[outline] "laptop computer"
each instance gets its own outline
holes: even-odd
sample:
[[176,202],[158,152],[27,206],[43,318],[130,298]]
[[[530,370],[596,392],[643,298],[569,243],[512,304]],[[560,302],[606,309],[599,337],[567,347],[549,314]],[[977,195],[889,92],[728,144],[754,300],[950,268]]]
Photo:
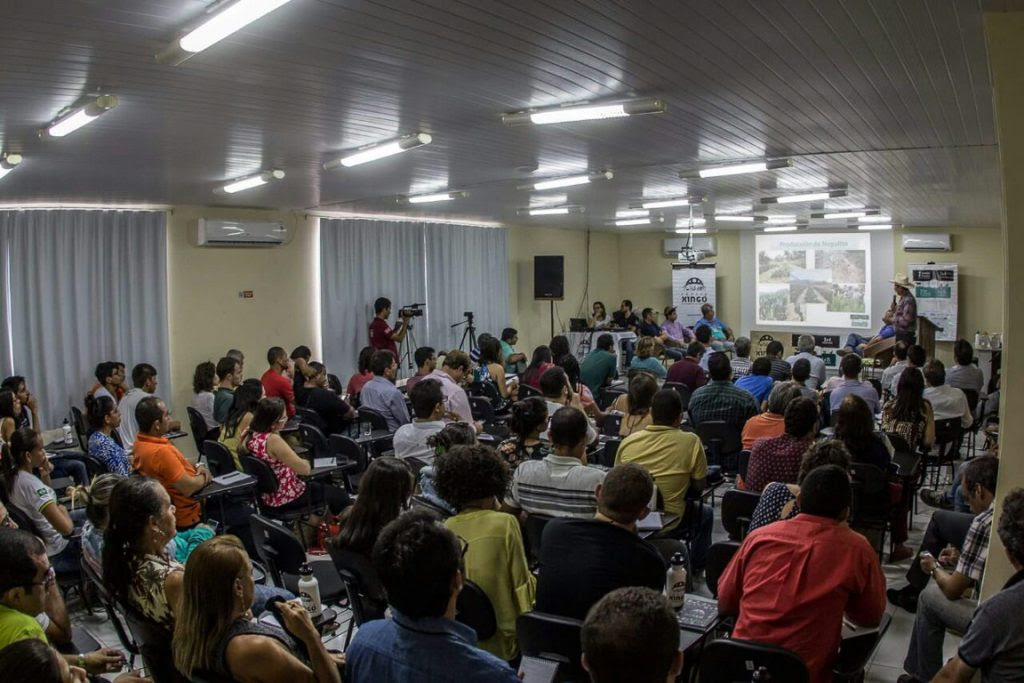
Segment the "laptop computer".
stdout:
[[587,319],[583,318],[570,318],[570,332],[582,332],[587,331],[588,327],[588,323]]

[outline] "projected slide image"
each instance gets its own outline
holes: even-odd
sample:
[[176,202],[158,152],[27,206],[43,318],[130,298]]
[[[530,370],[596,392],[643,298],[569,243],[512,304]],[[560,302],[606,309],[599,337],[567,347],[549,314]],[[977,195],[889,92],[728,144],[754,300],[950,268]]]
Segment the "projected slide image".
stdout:
[[807,235],[758,235],[756,239],[757,271],[757,323],[798,326],[862,328],[869,322],[863,314],[870,310],[870,235],[811,234]]

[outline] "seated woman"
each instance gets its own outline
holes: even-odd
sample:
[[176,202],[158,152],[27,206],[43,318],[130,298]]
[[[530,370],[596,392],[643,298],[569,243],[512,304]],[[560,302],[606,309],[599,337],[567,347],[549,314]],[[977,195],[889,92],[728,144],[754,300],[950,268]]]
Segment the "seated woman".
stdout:
[[630,363],[630,368],[640,369],[649,372],[657,378],[663,379],[667,376],[667,371],[657,357],[660,352],[660,346],[655,338],[651,337],[641,337],[637,343],[634,355]]
[[[434,449],[435,461],[457,445],[477,445],[476,430],[469,424],[457,422],[447,424],[442,430],[427,439],[427,444]],[[438,495],[436,487],[436,474],[434,464],[421,469],[418,474],[418,485],[420,497],[452,514],[457,512],[453,506]]]
[[[259,402],[251,420],[249,432],[240,445],[240,454],[244,452],[266,463],[273,471],[278,481],[278,489],[271,493],[260,494],[263,504],[281,511],[291,511],[326,505],[333,514],[338,515],[351,502],[347,492],[337,487],[317,481],[303,481],[300,477],[309,475],[312,470],[311,463],[294,452],[289,444],[280,436],[280,430],[288,420],[284,401],[278,398],[263,398]],[[318,522],[311,521],[314,527]]]
[[501,342],[496,338],[489,336],[479,341],[479,364],[481,371],[479,376],[481,382],[488,381],[494,385],[502,398],[514,400],[517,395],[517,382],[513,381],[510,385],[506,383],[505,369],[502,359]]
[[518,654],[515,624],[518,616],[531,610],[535,601],[536,579],[529,570],[518,520],[512,515],[499,511],[500,503],[508,487],[509,473],[505,464],[489,447],[479,446],[457,446],[435,461],[438,493],[458,510],[457,514],[445,520],[445,525],[464,542],[465,577],[479,585],[490,600],[496,616],[497,630],[494,636],[480,643],[479,647],[505,660],[513,660]]
[[216,367],[211,361],[205,361],[196,366],[193,378],[193,397],[191,407],[198,411],[203,418],[209,432],[219,427],[214,415],[215,389],[217,384]]
[[811,470],[824,465],[836,465],[848,471],[851,463],[850,453],[840,440],[831,439],[817,442],[807,449],[802,458],[796,483],[776,482],[769,483],[762,492],[761,497],[752,515],[748,533],[760,527],[776,521],[790,519],[801,512],[796,502],[800,489],[800,485]]
[[923,373],[917,372],[902,372],[898,378],[898,394],[884,405],[881,414],[881,424],[883,432],[896,434],[904,439],[911,452],[916,452],[919,447],[930,448],[935,438],[935,421],[931,403],[923,397],[924,387]]
[[[180,605],[172,640],[175,667],[191,680],[210,673],[243,682],[309,681],[341,683],[340,668],[344,657],[332,655],[326,649],[306,610],[297,602],[283,602],[280,607],[284,630],[254,621],[249,608],[254,594],[251,563],[240,541],[234,536],[222,535],[201,544],[193,554],[183,576]],[[300,642],[305,651],[296,647]]]
[[6,453],[0,460],[7,500],[31,521],[35,532],[45,544],[51,566],[59,573],[78,571],[81,555],[81,539],[73,533],[85,523],[85,512],[80,509],[70,512],[58,502],[51,484],[51,473],[54,467],[48,460],[42,444],[42,439],[31,427],[21,427],[12,434]]
[[759,439],[753,444],[746,476],[741,482],[738,477],[737,487],[749,491],[760,492],[771,482],[795,483],[799,472],[799,465],[805,452],[814,440],[818,426],[818,407],[814,401],[804,398],[797,398],[787,405],[784,415],[784,432],[776,437]]
[[611,410],[623,413],[619,428],[619,435],[624,437],[642,430],[653,422],[650,411],[654,394],[659,390],[655,378],[646,372],[640,372],[633,377],[629,384],[627,393],[618,396],[612,404]]
[[552,452],[550,448],[542,442],[539,437],[546,427],[548,419],[546,402],[538,397],[529,397],[512,404],[509,425],[513,435],[500,443],[497,449],[498,454],[507,464],[511,472],[522,462],[531,459],[541,460]]
[[571,354],[571,350],[568,337],[564,335],[555,335],[551,340],[548,346],[552,354],[552,358],[556,360],[563,356]]
[[221,429],[218,441],[226,446],[230,452],[239,471],[243,470],[238,454],[238,448],[242,439],[247,433],[255,410],[264,392],[262,384],[258,379],[246,379],[235,391],[232,405],[227,418]]
[[550,347],[541,345],[535,348],[529,364],[521,377],[522,383],[539,390],[540,378],[547,370],[554,366],[552,359],[552,353]]
[[588,386],[581,381],[581,370],[579,362],[576,357],[570,354],[566,354],[555,359],[555,365],[562,368],[565,372],[574,393],[579,396],[582,405],[585,413],[592,417],[597,417],[596,413],[600,412],[597,406],[592,393]]
[[328,545],[333,557],[338,551],[348,551],[360,554],[369,559],[376,539],[382,529],[409,507],[415,484],[411,470],[402,460],[388,455],[374,459],[360,479],[358,496],[353,504],[344,511],[340,519],[341,531]]
[[121,424],[121,416],[117,406],[112,399],[106,396],[95,397],[87,395],[85,404],[86,410],[86,420],[91,433],[88,440],[88,454],[102,462],[108,472],[123,476],[131,475],[131,462],[123,447],[112,437],[113,431]]
[[762,413],[747,420],[744,426],[741,437],[743,449],[750,450],[757,439],[775,437],[781,435],[785,429],[784,416],[785,410],[791,400],[802,397],[802,393],[799,388],[789,383],[777,382],[772,388],[767,399],[767,409]]
[[368,346],[361,349],[358,357],[357,366],[357,372],[351,376],[348,382],[346,390],[350,400],[354,399],[361,391],[362,387],[374,377],[373,373],[370,369],[370,361],[375,351],[374,347]]
[[612,325],[612,320],[607,314],[605,306],[602,301],[595,301],[592,306],[592,315],[589,320],[589,327],[593,330],[599,330],[607,328]]
[[[25,425],[21,417],[23,413],[23,404],[17,393],[11,390],[0,390],[0,446],[10,443],[13,435],[22,423],[22,428],[29,429],[40,435],[39,425],[35,424],[30,427]],[[53,479],[69,477],[78,485],[84,485],[88,483],[87,466],[76,456],[66,454],[49,458],[50,472]],[[23,389],[23,381],[19,386]]]

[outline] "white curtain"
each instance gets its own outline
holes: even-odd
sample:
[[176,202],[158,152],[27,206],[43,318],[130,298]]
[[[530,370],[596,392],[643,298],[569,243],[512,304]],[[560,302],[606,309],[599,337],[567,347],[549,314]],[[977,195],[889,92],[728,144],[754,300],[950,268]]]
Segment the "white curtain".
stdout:
[[[488,331],[497,336],[508,321],[508,267],[505,230],[433,223],[322,219],[320,232],[322,333],[325,364],[344,381],[355,371],[359,350],[368,343],[368,327],[373,316],[372,301],[383,295],[393,301],[392,327],[399,306],[425,302],[425,316],[413,318],[413,351],[416,346],[431,346],[439,350],[457,347],[464,328],[451,328],[468,310],[475,313],[478,332]],[[407,362],[402,363],[402,376],[411,375]]]
[[25,375],[30,389],[38,396],[43,428],[59,426],[72,404],[81,406],[86,391],[93,385],[95,364],[110,359],[126,363],[128,375],[134,363],[147,362],[156,366],[160,377],[159,395],[167,400],[171,397],[168,331],[165,213],[148,211],[84,210],[32,210],[24,211],[0,211],[0,275],[5,293],[0,321],[0,359],[5,375]]

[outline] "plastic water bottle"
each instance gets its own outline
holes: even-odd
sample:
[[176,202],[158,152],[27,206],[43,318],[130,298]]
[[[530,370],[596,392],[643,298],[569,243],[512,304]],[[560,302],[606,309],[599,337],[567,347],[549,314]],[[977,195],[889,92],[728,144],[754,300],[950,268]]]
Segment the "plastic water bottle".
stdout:
[[69,422],[67,418],[64,418],[62,427],[63,433],[63,441],[66,446],[72,446],[74,442],[73,431]]
[[301,566],[299,571],[300,577],[297,585],[300,599],[311,618],[318,618],[322,613],[323,609],[318,581],[314,575],[313,570],[310,564],[306,563]]
[[673,609],[680,610],[683,608],[685,601],[687,574],[685,567],[685,559],[682,553],[676,553],[671,557],[670,566],[667,571],[665,588],[666,594]]

